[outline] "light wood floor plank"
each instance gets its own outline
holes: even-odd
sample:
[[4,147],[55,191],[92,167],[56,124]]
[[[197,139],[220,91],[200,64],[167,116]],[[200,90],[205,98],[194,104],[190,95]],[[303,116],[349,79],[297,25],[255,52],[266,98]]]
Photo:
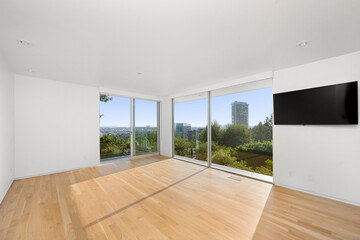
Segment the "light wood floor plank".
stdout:
[[209,240],[213,239],[236,240],[329,239],[339,240],[360,239],[360,208],[346,204],[322,198],[242,177],[241,182],[229,178],[231,174],[189,163],[160,156],[131,160],[121,160],[95,167],[14,181],[8,193],[0,206],[0,240],[25,239],[124,239],[152,239],[156,240],[177,239]]

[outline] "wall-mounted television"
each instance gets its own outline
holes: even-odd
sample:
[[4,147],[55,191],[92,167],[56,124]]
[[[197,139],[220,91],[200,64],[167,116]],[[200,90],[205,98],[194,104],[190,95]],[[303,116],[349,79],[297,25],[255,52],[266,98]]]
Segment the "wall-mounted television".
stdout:
[[358,81],[308,89],[274,94],[274,124],[277,125],[284,124],[305,125],[309,124],[324,125],[351,124],[358,124]]

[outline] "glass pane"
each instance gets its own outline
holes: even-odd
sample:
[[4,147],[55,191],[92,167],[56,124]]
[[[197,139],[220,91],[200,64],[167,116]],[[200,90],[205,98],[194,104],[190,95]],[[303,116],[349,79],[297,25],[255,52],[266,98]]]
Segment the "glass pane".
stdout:
[[125,156],[130,156],[130,99],[128,98],[104,95],[100,95],[100,159],[102,160],[116,157]]
[[197,160],[201,160],[204,165],[207,161],[207,132],[206,128],[207,124],[207,98],[203,98],[201,99],[175,103],[174,106],[174,152],[176,156],[184,157],[190,159]]
[[214,166],[219,165],[235,168],[266,175],[272,176],[273,172],[272,163],[272,125],[273,107],[272,88],[265,88],[256,90],[214,97],[211,98],[212,132],[212,162]]
[[158,103],[154,101],[151,101],[135,99],[134,108],[134,123],[135,133],[134,137],[135,137],[134,145],[135,149],[134,154],[137,155],[153,153],[158,151],[157,146],[157,122],[158,111],[157,107]]

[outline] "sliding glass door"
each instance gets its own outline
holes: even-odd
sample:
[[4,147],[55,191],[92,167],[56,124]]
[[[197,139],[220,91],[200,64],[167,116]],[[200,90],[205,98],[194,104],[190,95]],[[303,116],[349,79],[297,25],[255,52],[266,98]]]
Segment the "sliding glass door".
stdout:
[[184,158],[205,165],[207,164],[207,120],[207,105],[208,107],[207,92],[202,94],[199,94],[176,99],[174,105],[174,153],[177,158]]
[[158,102],[144,100],[134,99],[134,134],[134,155],[139,155],[153,153],[158,152],[158,110],[159,106]]
[[159,112],[159,103],[156,101],[152,101],[101,94],[100,99],[100,157],[101,161],[128,158],[138,155],[143,155],[153,153],[158,153],[158,138],[159,130],[158,126]]

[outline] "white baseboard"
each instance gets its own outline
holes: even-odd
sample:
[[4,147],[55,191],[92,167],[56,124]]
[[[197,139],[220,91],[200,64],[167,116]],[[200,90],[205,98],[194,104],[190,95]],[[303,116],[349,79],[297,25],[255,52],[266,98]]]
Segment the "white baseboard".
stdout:
[[[99,162],[96,164],[89,165],[77,168],[65,169],[60,170],[56,171],[49,171],[41,173],[33,174],[22,176],[17,176],[13,179],[15,180],[18,180],[23,179],[35,177],[42,176],[59,173],[76,170],[84,168],[86,168],[100,166],[101,164],[100,159]],[[151,154],[147,154],[135,156],[134,155],[133,159],[143,158],[155,156],[159,156],[159,153],[149,153]]]
[[347,200],[334,197],[327,195],[314,192],[306,190],[299,188],[294,187],[286,185],[274,183],[274,185],[290,189],[306,193],[311,195],[315,195],[316,196],[325,198],[336,201],[341,202],[352,205],[356,206],[360,206],[360,203],[356,202],[349,201]]
[[94,164],[78,168],[65,169],[57,171],[51,171],[42,173],[26,175],[25,176],[15,177],[14,181],[15,180],[25,179],[34,177],[43,176],[47,175],[61,173],[76,170],[86,168],[99,166],[100,165],[100,161],[99,163],[94,165]]
[[8,182],[9,183],[5,185],[1,188],[3,189],[0,189],[0,204],[1,204],[6,195],[12,184],[14,180],[12,180]]

